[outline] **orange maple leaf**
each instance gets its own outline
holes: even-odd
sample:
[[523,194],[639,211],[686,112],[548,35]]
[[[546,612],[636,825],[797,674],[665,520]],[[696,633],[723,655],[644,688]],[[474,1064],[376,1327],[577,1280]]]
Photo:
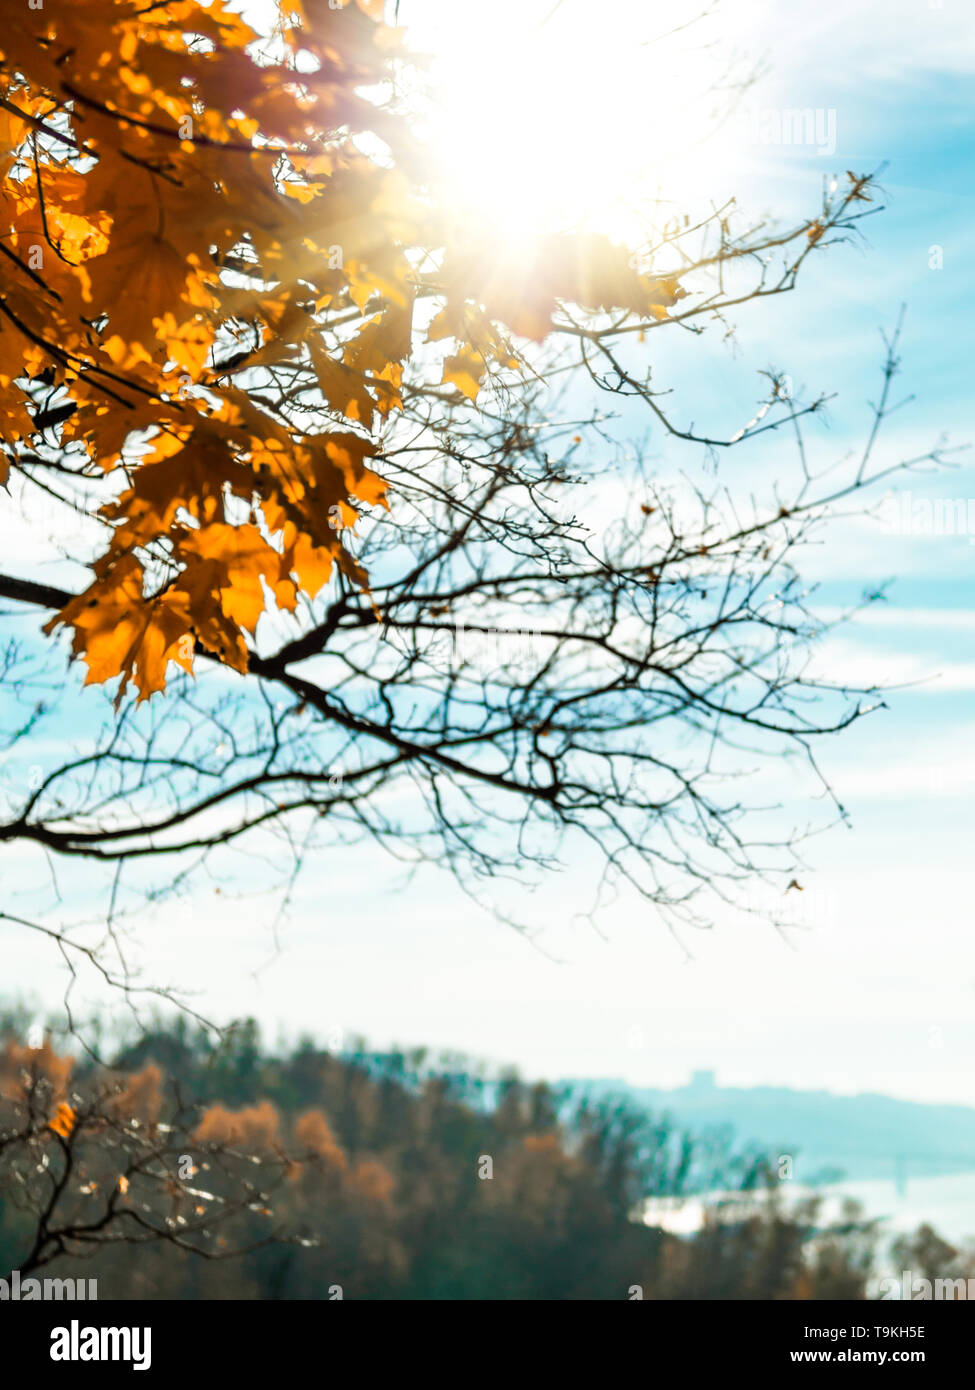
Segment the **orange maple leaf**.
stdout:
[[63,1138],[68,1138],[76,1126],[76,1111],[66,1102],[60,1102],[54,1116],[49,1122],[48,1128]]

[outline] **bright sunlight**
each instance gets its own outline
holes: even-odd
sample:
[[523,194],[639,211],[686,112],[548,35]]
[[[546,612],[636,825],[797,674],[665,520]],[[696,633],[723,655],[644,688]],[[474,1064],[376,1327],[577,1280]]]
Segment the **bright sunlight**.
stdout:
[[498,0],[489,10],[451,0],[403,0],[399,13],[415,50],[429,54],[436,97],[425,131],[457,215],[479,226],[486,237],[509,246],[547,231],[584,228],[622,240],[638,241],[652,223],[688,209],[705,191],[713,197],[715,175],[728,165],[728,134],[720,119],[734,101],[735,78],[711,20],[700,5],[651,6],[639,0],[612,0],[598,7],[584,0]]

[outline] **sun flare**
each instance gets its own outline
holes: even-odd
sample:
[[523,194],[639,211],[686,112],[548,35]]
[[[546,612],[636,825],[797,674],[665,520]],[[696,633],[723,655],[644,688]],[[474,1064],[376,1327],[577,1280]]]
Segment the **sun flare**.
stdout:
[[703,195],[713,195],[710,179],[726,165],[712,93],[719,76],[717,58],[704,21],[680,29],[679,7],[658,8],[635,0],[612,0],[598,8],[586,0],[496,0],[489,10],[455,0],[411,0],[399,9],[413,48],[430,55],[435,98],[422,124],[440,178],[458,215],[476,225],[487,239],[508,246],[550,231],[585,229],[634,243],[647,235],[647,227],[685,210]]

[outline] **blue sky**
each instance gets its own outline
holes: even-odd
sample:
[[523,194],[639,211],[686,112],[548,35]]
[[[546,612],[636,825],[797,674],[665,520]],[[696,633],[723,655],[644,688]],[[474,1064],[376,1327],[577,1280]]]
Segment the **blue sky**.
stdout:
[[[254,1012],[269,1030],[363,1033],[374,1043],[428,1043],[519,1067],[528,1074],[614,1076],[646,1084],[677,1084],[694,1067],[713,1067],[728,1084],[781,1083],[975,1104],[975,936],[970,887],[975,817],[975,535],[903,537],[857,519],[838,526],[810,561],[824,607],[845,605],[864,589],[895,577],[890,600],[826,647],[831,674],[923,683],[889,697],[888,708],[823,750],[823,762],[853,821],[810,847],[805,915],[787,942],[769,927],[728,922],[679,945],[645,907],[623,901],[601,939],[579,920],[571,875],[545,885],[533,902],[549,925],[538,950],[492,919],[431,868],[405,887],[376,850],[316,863],[301,887],[278,953],[264,928],[242,933],[239,909],[210,898],[150,928],[144,951],[153,976],[198,985],[198,1003],[219,1017]],[[975,69],[975,33],[962,0],[929,6],[925,0],[796,0],[776,4],[727,1],[715,22],[715,42],[768,60],[768,72],[748,97],[754,108],[810,107],[835,111],[836,150],[826,156],[801,148],[752,148],[714,169],[714,197],[734,190],[745,207],[803,216],[815,206],[824,174],[871,171],[883,162],[887,210],[864,224],[865,241],[814,258],[796,293],[740,315],[737,352],[714,337],[692,355],[682,347],[659,366],[694,405],[694,418],[742,426],[760,392],[758,370],[773,361],[809,387],[841,392],[815,444],[821,458],[839,456],[862,435],[865,401],[876,396],[882,349],[879,335],[906,302],[900,385],[916,399],[896,417],[880,449],[885,460],[924,452],[944,430],[957,442],[973,441],[972,80]],[[975,499],[975,455],[961,455],[958,469],[909,481],[914,496]],[[48,946],[19,939],[17,977],[34,979],[38,999],[57,1000],[57,975]],[[4,503],[0,516],[10,571],[54,578]],[[721,463],[730,486],[746,484],[750,470],[776,466],[774,450]],[[436,37],[443,7],[405,0],[400,15]],[[581,5],[593,25],[615,4]],[[24,864],[9,853],[0,863],[5,878]],[[931,247],[943,248],[943,269],[930,269]],[[619,1],[617,19],[635,8]]]

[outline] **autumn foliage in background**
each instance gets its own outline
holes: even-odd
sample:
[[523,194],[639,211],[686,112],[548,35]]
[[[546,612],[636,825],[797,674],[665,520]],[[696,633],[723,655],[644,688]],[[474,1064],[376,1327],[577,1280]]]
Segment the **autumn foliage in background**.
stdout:
[[473,256],[463,231],[426,195],[422,159],[394,100],[405,62],[398,34],[378,21],[382,4],[289,0],[270,32],[259,35],[221,2],[96,0],[82,5],[6,5],[0,44],[0,222],[0,481],[54,438],[69,475],[111,475],[115,499],[100,509],[105,544],[91,557],[92,581],[49,625],[67,625],[92,681],[133,683],[142,699],[164,688],[171,661],[189,671],[201,651],[242,672],[258,622],[268,607],[290,612],[319,593],[337,568],[362,589],[369,582],[342,539],[364,508],[391,506],[374,430],[401,405],[402,376],[413,351],[415,301],[432,297],[437,307],[426,337],[448,341],[442,383],[473,399],[487,371],[519,369],[510,334],[542,339],[558,298],[664,316],[680,292],[675,281],[637,275],[621,250],[598,238],[549,238],[502,274]]
[[46,1038],[41,1046],[25,1045],[9,1034],[0,1057],[0,1178],[4,1260],[27,1275],[65,1257],[86,1260],[115,1244],[150,1246],[162,1242],[187,1255],[222,1258],[270,1243],[298,1240],[294,1228],[283,1226],[278,1205],[293,1205],[295,1192],[325,1203],[333,1214],[387,1198],[392,1183],[381,1166],[363,1155],[350,1164],[320,1110],[311,1109],[291,1118],[286,1130],[277,1109],[266,1100],[232,1109],[218,1103],[186,1102],[179,1084],[150,1060],[136,1069],[77,1068],[71,1055],[60,1055]]
[[[765,1200],[769,1161],[760,1152],[733,1148],[727,1135],[680,1133],[664,1117],[639,1114],[622,1102],[486,1074],[459,1058],[410,1053],[332,1055],[307,1041],[282,1054],[265,1051],[252,1022],[232,1031],[218,1046],[179,1017],[135,1038],[114,1056],[111,1082],[98,1068],[8,1039],[0,1068],[0,1181],[4,1195],[0,1237],[0,1266],[26,1271],[41,1228],[63,1235],[42,1251],[48,1275],[99,1279],[99,1297],[318,1298],[468,1298],[626,1299],[636,1284],[647,1298],[863,1298],[874,1266],[880,1232],[853,1209],[835,1226],[823,1220],[818,1199],[792,1202],[782,1188]],[[696,1236],[679,1238],[638,1220],[644,1198],[706,1191],[752,1191],[757,1199],[731,1216],[716,1209]],[[975,1269],[975,1252],[953,1250],[923,1229],[900,1250],[912,1269]],[[16,1139],[33,1104],[31,1139]],[[0,1020],[0,1030],[21,1027],[15,1011]],[[179,1157],[192,1159],[192,1175],[179,1177]]]

